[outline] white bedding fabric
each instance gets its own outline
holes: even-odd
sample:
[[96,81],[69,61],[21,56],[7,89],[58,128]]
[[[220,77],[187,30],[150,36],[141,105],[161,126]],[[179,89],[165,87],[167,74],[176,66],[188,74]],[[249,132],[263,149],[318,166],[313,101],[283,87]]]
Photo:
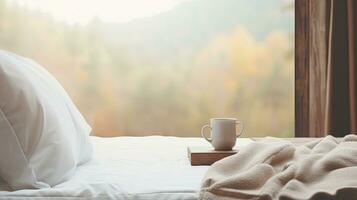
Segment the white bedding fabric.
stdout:
[[92,147],[89,141],[89,136],[91,129],[64,89],[56,79],[44,68],[30,59],[6,51],[0,50],[0,175],[14,190],[36,188],[48,188],[68,180],[76,172],[76,167],[90,160],[92,153]]
[[[149,136],[147,137],[125,137],[107,138],[91,137],[94,148],[94,159],[88,163],[79,167],[74,176],[68,181],[51,188],[47,188],[36,190],[21,190],[12,192],[6,191],[6,186],[0,186],[0,199],[7,199],[11,198],[22,199],[44,199],[58,197],[55,199],[166,199],[197,199],[200,188],[202,178],[209,166],[191,166],[187,157],[187,146],[207,146],[211,145],[201,138],[186,138],[155,136]],[[242,146],[250,142],[250,139],[237,139],[237,146]]]

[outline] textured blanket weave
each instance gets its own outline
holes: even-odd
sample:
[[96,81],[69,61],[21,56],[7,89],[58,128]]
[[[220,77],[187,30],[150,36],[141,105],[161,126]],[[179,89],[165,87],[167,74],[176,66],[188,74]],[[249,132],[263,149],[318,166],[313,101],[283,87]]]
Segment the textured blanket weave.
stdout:
[[340,140],[330,136],[313,141],[304,145],[296,146],[289,142],[281,139],[267,138],[260,141],[254,142],[243,148],[235,155],[226,158],[213,164],[207,172],[203,180],[200,195],[200,199],[225,199],[229,200],[234,199],[259,199],[266,200],[277,199],[282,200],[299,199],[303,200],[312,199],[334,199],[353,200],[357,199],[357,135],[349,135]]

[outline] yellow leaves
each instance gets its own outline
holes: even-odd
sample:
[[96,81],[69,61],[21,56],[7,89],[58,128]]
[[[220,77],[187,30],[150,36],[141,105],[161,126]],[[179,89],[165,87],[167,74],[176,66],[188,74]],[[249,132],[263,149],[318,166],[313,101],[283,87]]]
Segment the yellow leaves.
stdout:
[[121,135],[121,133],[118,121],[118,116],[117,118],[118,111],[109,107],[103,106],[105,107],[100,107],[94,112],[93,113],[93,118],[92,125],[93,131],[96,135],[101,136],[116,136]]
[[288,35],[284,32],[278,31],[277,31],[270,33],[267,37],[265,42],[266,46],[266,48],[272,49],[273,48],[278,49],[281,51],[279,52],[275,51],[271,51],[271,53],[281,53],[286,51],[289,49],[289,45],[291,45],[291,41],[290,43],[289,40]]
[[244,69],[248,76],[249,75],[255,74],[257,71],[257,62],[258,60],[257,55],[259,55],[260,51],[260,46],[248,32],[244,29],[236,29],[231,36],[229,36],[231,41],[232,41],[230,49],[230,55],[229,59],[230,59],[232,64],[235,68]]
[[[247,126],[248,135],[262,136],[268,134],[285,136],[293,131],[293,87],[292,83],[294,79],[293,59],[286,56],[292,48],[291,38],[288,37],[287,33],[277,31],[267,34],[266,38],[260,41],[256,40],[245,28],[239,28],[230,32],[215,38],[210,42],[207,45],[196,58],[196,67],[205,73],[207,86],[203,88],[208,95],[206,98],[210,100],[214,113],[225,113],[245,119]],[[197,73],[197,80],[203,75]],[[214,95],[218,90],[220,95]],[[215,105],[214,103],[221,105],[219,106]],[[222,112],[222,104],[224,108]]]
[[207,47],[197,56],[196,65],[218,70],[222,68],[227,71],[227,74],[234,74],[243,77],[259,77],[268,76],[272,69],[272,66],[284,59],[286,52],[289,48],[289,40],[285,32],[274,32],[268,35],[264,41],[260,42],[256,41],[246,29],[242,28],[239,28],[231,32],[217,37],[207,44]]
[[[197,44],[180,44],[176,41],[167,44],[162,40],[163,45],[149,42],[142,46],[124,46],[130,37],[125,38],[121,35],[109,35],[115,39],[107,40],[101,22],[93,23],[89,26],[77,27],[68,26],[19,12],[16,19],[5,13],[5,19],[0,18],[0,42],[6,48],[34,59],[46,67],[63,85],[93,127],[95,134],[105,136],[128,134],[144,135],[157,133],[181,136],[199,136],[199,129],[204,121],[216,116],[235,116],[245,121],[247,127],[245,136],[262,136],[268,134],[282,137],[284,132],[293,132],[293,89],[294,73],[292,51],[293,53],[293,39],[285,32],[276,31],[267,33],[259,40],[244,27],[237,27],[231,30],[216,30],[212,38],[201,40],[196,39]],[[164,52],[166,45],[173,46],[173,52]],[[187,30],[187,38],[195,30]],[[32,31],[23,31],[30,26]],[[154,34],[142,32],[137,34]],[[203,45],[199,41],[207,41]],[[113,45],[107,42],[113,40]]]
[[82,69],[80,71],[79,69],[79,73],[78,71],[76,76],[78,81],[81,82],[86,82],[90,79],[89,78],[88,72]]

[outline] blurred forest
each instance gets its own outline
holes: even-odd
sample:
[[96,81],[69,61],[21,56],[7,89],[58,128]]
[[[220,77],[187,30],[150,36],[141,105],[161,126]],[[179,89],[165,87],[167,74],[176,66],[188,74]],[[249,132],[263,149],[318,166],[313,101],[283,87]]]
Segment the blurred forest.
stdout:
[[172,9],[158,15],[123,23],[107,23],[96,17],[88,24],[72,24],[54,20],[50,14],[28,8],[6,0],[0,0],[0,48],[31,58],[47,68],[62,84],[92,127],[95,134],[101,136],[136,135],[153,135],[200,136],[200,127],[212,117],[236,117],[244,121],[246,129],[243,137],[264,136],[292,137],[294,133],[294,41],[293,34],[294,28],[293,7],[290,1],[278,0],[189,0],[181,3]]

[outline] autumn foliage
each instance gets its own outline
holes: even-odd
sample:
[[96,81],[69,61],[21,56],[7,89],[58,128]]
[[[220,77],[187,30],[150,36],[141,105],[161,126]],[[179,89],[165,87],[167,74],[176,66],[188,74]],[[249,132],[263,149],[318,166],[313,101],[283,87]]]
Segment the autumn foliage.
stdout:
[[64,23],[53,20],[50,15],[11,4],[4,0],[0,0],[0,42],[1,48],[32,58],[47,68],[62,84],[93,128],[94,134],[102,136],[141,135],[152,135],[199,136],[200,127],[212,117],[237,117],[246,123],[245,137],[270,135],[287,137],[293,136],[294,122],[294,83],[293,38],[290,31],[279,29],[267,32],[259,39],[244,26],[238,26],[216,33],[192,46],[167,40],[162,37],[162,43],[168,44],[166,48],[159,46],[160,41],[151,42],[142,42],[132,36],[133,43],[127,42],[131,37],[120,40],[121,34],[112,34],[111,26],[97,19],[86,25]]

